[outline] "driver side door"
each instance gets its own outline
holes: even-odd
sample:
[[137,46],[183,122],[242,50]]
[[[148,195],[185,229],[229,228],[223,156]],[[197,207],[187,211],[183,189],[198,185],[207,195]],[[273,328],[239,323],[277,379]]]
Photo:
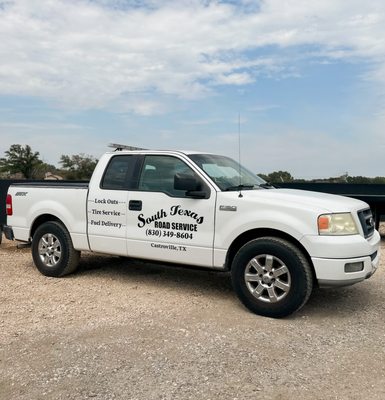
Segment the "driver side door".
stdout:
[[[182,159],[175,155],[145,155],[138,183],[137,190],[130,192],[128,198],[127,231],[127,250],[129,256],[171,262],[212,267],[213,261],[213,244],[215,228],[215,214],[216,192],[197,172]],[[176,189],[174,183],[176,174],[190,176],[199,182],[205,194],[205,198],[193,198],[184,190]]]

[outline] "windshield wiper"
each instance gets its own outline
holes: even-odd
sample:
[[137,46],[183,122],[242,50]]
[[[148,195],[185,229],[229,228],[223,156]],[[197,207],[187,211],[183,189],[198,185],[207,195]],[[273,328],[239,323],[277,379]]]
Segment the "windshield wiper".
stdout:
[[244,190],[251,189],[255,188],[255,185],[245,185],[241,184],[236,186],[231,186],[225,189],[225,191],[231,191]]
[[259,187],[267,189],[271,189],[276,188],[268,182],[260,184],[259,183]]

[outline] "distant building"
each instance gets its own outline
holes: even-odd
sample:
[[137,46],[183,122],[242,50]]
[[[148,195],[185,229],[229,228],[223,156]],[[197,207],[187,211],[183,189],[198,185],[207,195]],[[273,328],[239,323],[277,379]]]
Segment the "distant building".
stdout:
[[25,179],[24,175],[20,172],[16,172],[18,173],[10,174],[9,175],[7,178],[8,179],[22,180]]
[[56,175],[50,172],[46,172],[45,175],[44,180],[63,180],[63,177],[62,177],[58,175]]

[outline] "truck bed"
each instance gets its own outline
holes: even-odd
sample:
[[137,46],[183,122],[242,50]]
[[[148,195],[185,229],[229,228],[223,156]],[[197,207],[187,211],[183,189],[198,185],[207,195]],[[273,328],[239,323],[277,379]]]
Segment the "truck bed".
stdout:
[[[88,250],[88,243],[86,239],[87,221],[87,204],[88,182],[60,181],[20,181],[9,183],[8,193],[12,194],[13,211],[17,210],[12,216],[13,230],[18,240],[29,242],[34,223],[39,223],[39,219],[43,218],[53,218],[62,221],[71,234],[73,240],[80,248]],[[6,219],[6,213],[4,209],[4,223]]]
[[31,181],[18,179],[19,180],[5,179],[0,180],[0,230],[6,223],[6,207],[5,209],[6,201],[6,196],[10,185],[42,187],[58,187],[69,188],[67,187],[76,188],[88,188],[89,182],[87,181],[57,181],[39,180],[35,180]]
[[64,181],[27,181],[23,182],[13,183],[12,186],[32,187],[36,188],[38,187],[45,188],[49,187],[58,188],[88,188],[89,184],[89,182]]

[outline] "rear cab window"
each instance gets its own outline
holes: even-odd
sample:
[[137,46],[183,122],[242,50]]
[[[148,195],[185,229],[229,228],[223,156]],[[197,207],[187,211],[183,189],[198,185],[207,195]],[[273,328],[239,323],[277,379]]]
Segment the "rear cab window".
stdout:
[[118,155],[113,157],[112,157],[108,164],[103,177],[100,185],[101,189],[112,190],[123,190],[134,189],[137,184],[138,165],[140,160],[136,155]]

